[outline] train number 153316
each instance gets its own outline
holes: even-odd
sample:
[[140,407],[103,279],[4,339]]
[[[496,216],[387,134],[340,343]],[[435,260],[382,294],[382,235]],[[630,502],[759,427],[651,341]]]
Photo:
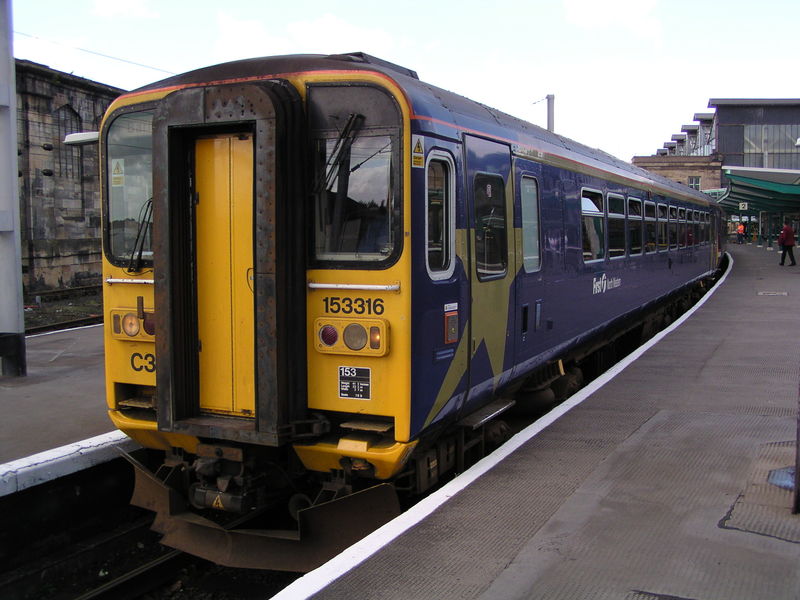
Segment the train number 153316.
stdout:
[[326,313],[334,314],[381,315],[384,313],[384,300],[381,298],[369,298],[329,297],[323,297],[324,309]]

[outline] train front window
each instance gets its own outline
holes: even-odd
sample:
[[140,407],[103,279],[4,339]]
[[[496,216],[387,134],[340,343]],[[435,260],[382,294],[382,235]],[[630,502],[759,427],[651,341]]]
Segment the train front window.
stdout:
[[116,118],[109,127],[107,137],[107,157],[106,168],[108,205],[106,214],[109,258],[115,263],[134,271],[145,263],[150,264],[152,260],[152,245],[151,234],[153,185],[152,180],[152,130],[153,112],[146,111],[123,114]]
[[314,251],[316,259],[324,261],[384,261],[391,255],[394,249],[394,208],[392,171],[393,141],[392,136],[356,134],[354,139],[331,138],[318,140],[316,147],[317,165],[317,178],[315,216]]

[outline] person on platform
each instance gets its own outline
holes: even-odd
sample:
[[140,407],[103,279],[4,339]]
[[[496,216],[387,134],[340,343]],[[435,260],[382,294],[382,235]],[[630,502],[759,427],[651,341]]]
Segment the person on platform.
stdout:
[[737,227],[737,242],[738,244],[742,244],[744,243],[744,239],[745,229],[744,224],[740,222],[738,226]]
[[786,256],[788,255],[791,261],[790,266],[795,266],[796,262],[793,253],[793,248],[795,245],[795,235],[790,223],[790,219],[787,219],[783,228],[778,237],[778,242],[782,249],[781,257],[779,265],[784,266]]

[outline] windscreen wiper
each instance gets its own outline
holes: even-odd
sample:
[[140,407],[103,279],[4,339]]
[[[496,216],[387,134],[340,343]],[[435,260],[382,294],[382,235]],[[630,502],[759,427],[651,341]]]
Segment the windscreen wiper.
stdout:
[[146,237],[152,223],[152,197],[143,204],[140,210],[138,222],[138,227],[127,269],[129,273],[139,272],[142,260],[142,256],[144,249]]
[[365,117],[357,113],[351,113],[338,137],[325,167],[326,172],[324,180],[319,181],[316,192],[318,193],[323,190],[330,190],[338,174],[340,164],[344,157],[349,155],[349,150],[356,138],[355,133],[361,125]]

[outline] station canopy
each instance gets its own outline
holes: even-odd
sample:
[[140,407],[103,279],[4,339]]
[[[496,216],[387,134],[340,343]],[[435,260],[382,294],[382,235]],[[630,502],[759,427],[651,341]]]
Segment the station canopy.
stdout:
[[730,212],[744,211],[753,212],[763,211],[772,213],[783,212],[800,212],[800,170],[744,167],[734,166],[729,167],[723,166],[722,170],[729,180],[729,184],[727,190],[719,200],[719,204]]

